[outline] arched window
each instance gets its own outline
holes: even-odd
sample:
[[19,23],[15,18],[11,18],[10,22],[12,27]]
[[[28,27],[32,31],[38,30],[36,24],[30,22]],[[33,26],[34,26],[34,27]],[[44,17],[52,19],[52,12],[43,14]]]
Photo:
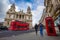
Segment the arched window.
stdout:
[[9,26],[9,21],[7,23]]
[[22,15],[23,20],[24,19],[24,15]]
[[21,18],[21,15],[19,15],[19,18]]

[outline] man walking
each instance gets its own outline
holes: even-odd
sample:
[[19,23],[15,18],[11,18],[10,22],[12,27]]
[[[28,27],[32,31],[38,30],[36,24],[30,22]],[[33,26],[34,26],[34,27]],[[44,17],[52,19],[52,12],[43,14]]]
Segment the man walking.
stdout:
[[39,25],[35,24],[35,28],[36,36],[38,31],[38,26]]

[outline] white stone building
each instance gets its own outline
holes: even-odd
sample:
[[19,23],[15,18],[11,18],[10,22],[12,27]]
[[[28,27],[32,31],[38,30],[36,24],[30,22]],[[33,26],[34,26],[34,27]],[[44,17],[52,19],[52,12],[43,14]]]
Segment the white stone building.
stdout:
[[32,28],[32,15],[30,7],[28,6],[26,14],[25,12],[24,14],[23,10],[21,10],[18,12],[15,11],[15,4],[12,4],[10,9],[7,11],[5,19],[4,26],[10,27],[10,22],[13,20],[17,20],[29,23],[29,28]]

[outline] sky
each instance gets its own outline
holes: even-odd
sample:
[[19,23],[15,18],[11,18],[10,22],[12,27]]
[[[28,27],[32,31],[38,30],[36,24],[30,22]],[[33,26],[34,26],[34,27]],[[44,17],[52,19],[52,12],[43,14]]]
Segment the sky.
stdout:
[[44,7],[44,0],[0,0],[0,22],[4,22],[4,18],[6,17],[6,13],[7,11],[14,2],[15,4],[16,10],[17,12],[21,10],[23,10],[25,13],[27,11],[27,7],[30,6],[32,14],[32,20],[33,22],[32,23],[33,25],[39,22],[40,19],[42,15]]

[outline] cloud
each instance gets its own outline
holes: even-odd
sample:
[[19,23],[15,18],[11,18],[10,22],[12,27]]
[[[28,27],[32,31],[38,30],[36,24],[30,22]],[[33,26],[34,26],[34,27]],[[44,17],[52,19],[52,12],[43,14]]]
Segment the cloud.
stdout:
[[[17,6],[18,10],[24,10],[22,11],[26,12],[29,5],[31,9],[32,8],[32,4],[28,2],[24,3],[26,2],[22,2],[17,4],[16,2],[16,8]],[[16,11],[17,11],[17,10],[16,9]]]
[[39,5],[37,7],[37,11],[44,11],[42,10],[46,7]]
[[28,7],[29,5],[31,9],[32,8],[32,4],[27,2],[26,4]]
[[6,11],[8,10],[9,0],[0,0],[0,20],[1,22],[4,17],[5,19]]
[[0,0],[0,18],[1,20],[0,21],[4,19],[6,14],[6,12],[10,7],[12,3],[15,3],[16,5],[16,10],[17,12],[21,10],[23,10],[25,13],[27,11],[27,7],[30,6],[31,8],[32,13],[33,17],[32,16],[33,24],[33,26],[36,22],[37,24],[40,19],[42,15],[44,7],[43,3],[45,2],[42,0],[32,0],[34,1],[31,0],[29,3],[27,0],[27,2],[24,0],[22,2],[19,0],[20,1],[16,0],[18,1],[14,0]]
[[0,18],[0,22],[4,22],[4,19]]
[[15,3],[15,0],[10,0],[8,1],[12,4]]
[[32,10],[32,12],[33,18],[32,16],[33,22],[33,26],[37,23],[38,24],[43,12],[43,9],[46,7],[38,5],[36,10]]
[[12,0],[10,1],[15,3],[15,0]]
[[44,5],[43,2],[44,4],[44,0],[34,0],[34,4],[35,3],[38,5]]
[[20,11],[18,7],[19,6],[14,6],[16,7],[15,11],[17,12]]

